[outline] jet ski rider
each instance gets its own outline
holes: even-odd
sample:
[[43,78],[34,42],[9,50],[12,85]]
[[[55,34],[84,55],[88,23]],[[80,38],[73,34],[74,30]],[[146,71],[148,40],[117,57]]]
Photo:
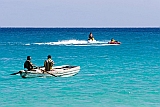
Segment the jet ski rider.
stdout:
[[90,32],[88,39],[88,40],[92,40],[93,42],[94,39],[93,34]]
[[114,41],[114,37],[113,39],[112,37],[111,42],[119,42],[115,40]]

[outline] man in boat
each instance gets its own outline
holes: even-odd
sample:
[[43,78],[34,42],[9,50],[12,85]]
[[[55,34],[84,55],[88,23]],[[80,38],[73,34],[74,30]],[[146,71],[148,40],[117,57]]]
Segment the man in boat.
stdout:
[[115,38],[112,38],[111,41],[112,43],[117,42],[119,42],[113,39]]
[[113,39],[112,37],[111,42],[115,42],[114,37]]
[[51,71],[52,69],[53,64],[54,66],[54,62],[51,58],[51,55],[48,55],[47,60],[46,59],[44,63],[45,71]]
[[27,59],[24,64],[24,68],[25,68],[29,71],[33,69],[34,66],[31,61],[31,57],[29,56],[27,56]]
[[94,39],[93,34],[90,32],[88,39],[88,40],[92,40],[93,42]]

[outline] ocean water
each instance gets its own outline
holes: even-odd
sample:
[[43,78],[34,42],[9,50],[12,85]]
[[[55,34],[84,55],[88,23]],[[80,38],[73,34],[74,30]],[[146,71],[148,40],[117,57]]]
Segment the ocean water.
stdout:
[[[160,28],[0,28],[0,101],[1,107],[66,107],[138,107],[160,107]],[[81,67],[81,69],[77,75],[66,78],[57,77],[45,78],[28,78],[24,79],[17,75],[9,75],[23,69],[23,64],[29,54],[32,58],[32,63],[38,66],[42,66],[44,61],[50,53],[56,66],[69,64],[70,65],[77,65]],[[121,45],[87,44],[87,40],[89,32],[92,32],[95,39],[101,43],[107,43],[112,38],[113,38],[121,42]]]

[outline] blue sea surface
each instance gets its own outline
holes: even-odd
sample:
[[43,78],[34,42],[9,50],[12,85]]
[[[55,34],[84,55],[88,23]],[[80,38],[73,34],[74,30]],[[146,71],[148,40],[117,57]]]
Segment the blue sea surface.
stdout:
[[[0,107],[65,107],[160,107],[160,28],[0,28],[0,101]],[[81,69],[77,75],[65,78],[59,77],[52,77],[48,78],[44,77],[30,78],[23,79],[18,75],[9,75],[24,69],[23,65],[28,55],[32,57],[32,63],[41,67],[49,54],[51,55],[55,63],[55,66],[64,65],[77,65],[81,67]],[[112,37],[122,43],[119,45],[102,45],[100,44],[96,45],[86,44],[90,31],[96,40],[102,42],[108,42]]]

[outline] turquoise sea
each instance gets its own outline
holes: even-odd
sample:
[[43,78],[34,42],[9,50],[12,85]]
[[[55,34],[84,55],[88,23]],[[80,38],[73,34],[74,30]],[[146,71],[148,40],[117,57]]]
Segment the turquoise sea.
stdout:
[[[0,107],[160,107],[160,28],[0,28],[0,101]],[[9,75],[23,69],[23,64],[29,54],[32,58],[32,63],[38,66],[42,66],[44,61],[50,53],[55,63],[55,66],[64,65],[77,65],[81,67],[81,69],[77,75],[66,78],[57,77],[43,78],[28,78],[24,79],[17,75]],[[95,39],[101,42],[108,42],[112,37],[122,43],[116,46],[99,44],[97,45],[84,44],[87,40],[90,32],[92,32]]]

